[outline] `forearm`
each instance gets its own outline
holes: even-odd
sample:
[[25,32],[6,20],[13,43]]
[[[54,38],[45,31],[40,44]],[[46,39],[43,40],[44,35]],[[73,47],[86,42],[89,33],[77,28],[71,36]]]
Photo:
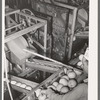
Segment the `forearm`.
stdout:
[[[48,93],[49,100],[87,100],[87,90],[88,88],[86,84],[82,84],[78,86],[68,93],[67,93],[65,95],[59,95],[59,94],[57,94],[55,92],[51,90],[50,93]],[[81,99],[82,98],[82,99]],[[84,98],[84,99],[83,99]]]
[[55,94],[57,93],[53,93],[50,95],[49,96],[50,99],[48,100],[62,100],[63,96],[64,95]]

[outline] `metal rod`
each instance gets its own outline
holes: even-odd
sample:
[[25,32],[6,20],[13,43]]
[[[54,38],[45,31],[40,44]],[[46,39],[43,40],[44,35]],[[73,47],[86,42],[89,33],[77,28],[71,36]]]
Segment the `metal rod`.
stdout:
[[71,66],[64,64],[60,62],[47,57],[41,55],[32,51],[28,49],[23,49],[24,51],[32,54],[42,58],[56,63],[68,68],[75,69],[81,72],[82,72],[80,69],[74,68]]
[[61,64],[61,63],[57,61],[47,57],[41,55],[32,51],[28,49],[22,49],[25,51],[32,54],[42,58],[56,63]]
[[68,56],[68,61],[71,57],[72,49],[73,42],[73,38],[75,29],[75,26],[77,14],[78,9],[76,7],[73,12],[73,20],[71,28],[71,33],[69,45]]

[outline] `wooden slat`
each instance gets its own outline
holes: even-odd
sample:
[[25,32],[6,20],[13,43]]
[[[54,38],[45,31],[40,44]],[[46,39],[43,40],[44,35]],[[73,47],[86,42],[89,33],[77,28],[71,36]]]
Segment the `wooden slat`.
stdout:
[[11,84],[11,86],[13,89],[23,93],[27,93],[30,92],[26,89],[19,87],[15,85]]
[[46,54],[47,42],[47,23],[44,27],[44,51]]
[[75,36],[78,38],[88,38],[90,36],[87,34],[76,34]]
[[57,6],[63,7],[69,9],[71,9],[73,12],[73,20],[71,28],[71,34],[69,35],[71,35],[69,43],[69,47],[68,50],[69,48],[68,53],[68,60],[72,59],[71,58],[72,50],[73,39],[75,28],[76,19],[77,15],[78,8],[74,6],[68,5],[69,4],[60,3],[54,0],[51,1]]
[[63,68],[61,71],[61,69],[59,70],[55,73],[53,74],[48,78],[41,83],[37,86],[31,91],[27,93],[27,95],[21,100],[26,100],[26,98],[32,95],[34,91],[35,91],[42,86],[49,82],[53,82],[52,81],[55,77],[59,75],[59,73],[63,72]]
[[[76,8],[77,7],[72,6],[67,4],[61,3],[55,0],[52,0],[53,3],[57,6],[64,7],[68,9],[72,9],[72,10]],[[48,3],[50,6],[50,3],[39,1],[42,3],[47,5]]]
[[5,31],[12,30],[10,29],[16,28],[22,24],[18,24],[16,25],[15,25],[9,28],[6,28]]
[[25,79],[11,75],[9,76],[11,76],[11,80],[13,80],[27,85],[32,87],[33,88],[37,86],[38,84],[39,86],[39,83],[33,82],[26,79]]
[[61,68],[62,66],[54,62],[44,60],[34,59],[33,60],[34,62],[38,62],[38,63],[46,65],[53,66]]
[[71,31],[70,36],[71,34],[69,44],[68,56],[68,60],[72,59],[71,58],[72,51],[73,39],[75,28],[75,26],[77,14],[78,9],[76,7],[73,11],[73,20],[71,28]]
[[51,47],[47,47],[49,48],[46,48],[46,50],[51,50]]
[[78,71],[82,72],[82,70],[78,69],[68,65],[62,63],[53,59],[46,57],[32,51],[33,50],[26,49],[22,49],[25,51],[29,53],[39,57],[45,59],[56,63],[67,68],[76,69]]
[[22,77],[35,70],[33,69],[29,68],[25,70],[21,73],[19,74],[17,75]]
[[88,38],[89,36],[89,31],[82,31],[84,32],[80,32],[74,35],[77,37],[80,38]]
[[37,63],[26,62],[26,66],[33,69],[41,70],[45,72],[53,73],[57,71],[58,69],[59,71],[59,66],[58,68],[56,67],[47,66],[43,65],[35,64]]
[[29,32],[37,29],[45,25],[45,23],[40,23],[36,24],[32,26],[27,28],[15,33],[5,37],[5,43],[10,41],[23,35],[28,33]]
[[5,16],[8,16],[12,14],[19,13],[21,11],[19,9],[15,10],[16,9],[10,9],[9,7],[9,10],[5,11]]
[[71,65],[75,65],[78,61],[79,63],[79,58],[77,58],[79,57],[75,58],[69,61],[70,66]]
[[38,42],[34,39],[32,41],[36,43],[40,48],[44,50],[44,47]]
[[18,14],[21,15],[28,17],[34,20],[42,22],[47,24],[47,21],[34,16],[26,14],[26,13],[19,12]]

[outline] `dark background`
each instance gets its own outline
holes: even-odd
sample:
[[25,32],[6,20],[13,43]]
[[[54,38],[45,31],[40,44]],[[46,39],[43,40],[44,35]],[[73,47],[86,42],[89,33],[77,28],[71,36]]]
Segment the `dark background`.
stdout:
[[[2,0],[0,0],[0,58],[3,58],[2,57]],[[0,72],[1,70],[0,75],[0,100],[2,100],[2,62],[1,64],[2,60],[3,59],[0,59]]]
[[[100,67],[100,61],[99,63],[100,57],[100,27],[99,29],[100,25],[100,10],[99,12],[100,6],[100,0],[98,0],[98,84],[100,84],[100,76],[99,78],[100,74],[100,69],[99,65]],[[98,94],[100,94],[100,85],[98,85]],[[98,95],[98,100],[100,100],[100,95]]]

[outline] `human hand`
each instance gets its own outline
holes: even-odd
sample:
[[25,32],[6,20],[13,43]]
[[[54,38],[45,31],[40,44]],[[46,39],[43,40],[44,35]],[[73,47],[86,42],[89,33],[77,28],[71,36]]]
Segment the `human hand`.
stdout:
[[83,65],[83,69],[88,75],[88,62],[84,56],[82,60]]
[[38,95],[38,100],[46,100],[47,96],[46,94],[46,90],[41,90],[39,96]]
[[51,94],[54,92],[51,88],[48,88],[44,90],[41,90],[41,93],[39,94],[43,95],[41,96],[46,95],[46,98],[49,99]]
[[45,93],[47,95],[53,93],[51,92],[55,92],[50,88],[48,88],[40,91],[42,92],[40,94],[44,95]]

